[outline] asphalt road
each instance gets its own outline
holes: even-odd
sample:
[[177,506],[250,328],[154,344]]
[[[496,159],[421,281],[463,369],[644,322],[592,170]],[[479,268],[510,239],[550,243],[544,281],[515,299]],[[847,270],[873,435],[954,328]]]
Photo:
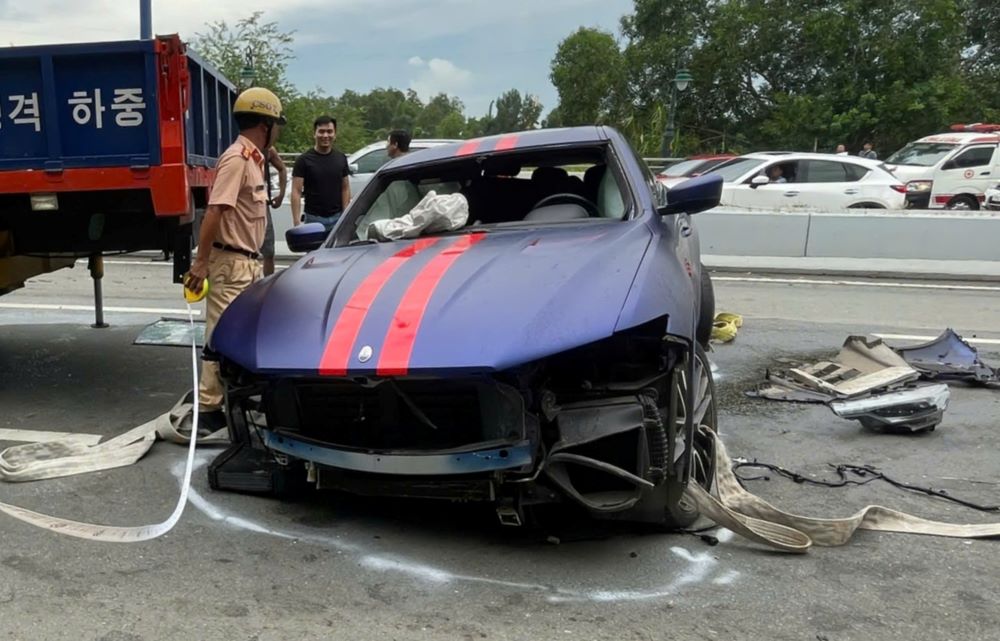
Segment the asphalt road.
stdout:
[[[203,451],[190,505],[176,529],[159,539],[140,544],[103,544],[62,537],[0,516],[0,638],[129,641],[161,639],[598,639],[955,640],[996,638],[1000,623],[994,587],[1000,570],[1000,541],[971,541],[863,532],[846,548],[816,548],[802,557],[769,552],[723,532],[716,547],[690,535],[593,528],[555,544],[535,534],[500,528],[490,511],[465,506],[313,496],[290,502],[211,492],[202,468],[214,451]],[[834,353],[849,333],[933,336],[947,326],[986,341],[978,344],[985,360],[1000,366],[1000,288],[971,283],[939,288],[920,283],[834,284],[818,277],[799,284],[727,274],[716,280],[719,308],[744,314],[746,322],[735,344],[715,348],[722,429],[731,454],[780,464],[808,474],[829,476],[828,463],[873,463],[899,479],[941,488],[976,502],[999,504],[1000,391],[955,386],[946,419],[934,433],[912,437],[873,434],[821,407],[778,404],[748,399],[741,394],[772,365]],[[141,327],[163,316],[180,316],[183,301],[164,264],[124,258],[109,261],[105,283],[110,329],[92,330],[90,312],[41,306],[88,306],[91,288],[84,266],[47,276],[0,301],[0,427],[117,434],[164,411],[190,386],[189,352],[182,348],[131,345]],[[176,502],[185,449],[161,442],[136,466],[64,479],[0,486],[0,501],[90,522],[130,525],[162,521]],[[1000,520],[1000,514],[990,515],[879,484],[830,490],[776,479],[749,483],[752,491],[794,511],[823,516],[847,515],[872,502],[958,523]]]

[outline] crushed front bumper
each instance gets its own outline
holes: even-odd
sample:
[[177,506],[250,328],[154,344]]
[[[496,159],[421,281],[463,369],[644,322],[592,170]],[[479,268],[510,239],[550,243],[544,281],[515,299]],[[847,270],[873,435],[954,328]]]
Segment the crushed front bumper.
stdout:
[[314,463],[334,468],[359,472],[398,475],[458,475],[530,468],[534,461],[532,444],[528,441],[522,441],[514,444],[456,450],[445,452],[370,452],[346,450],[270,431],[262,430],[262,443],[273,451]]

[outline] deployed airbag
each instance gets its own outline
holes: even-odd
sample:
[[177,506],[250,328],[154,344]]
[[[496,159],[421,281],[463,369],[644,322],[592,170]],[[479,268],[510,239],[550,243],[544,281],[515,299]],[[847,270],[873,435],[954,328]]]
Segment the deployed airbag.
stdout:
[[418,237],[423,233],[431,233],[453,231],[462,228],[467,223],[469,215],[468,200],[460,193],[441,195],[432,190],[428,192],[420,202],[404,216],[372,222],[367,229],[367,238],[379,240],[395,240]]

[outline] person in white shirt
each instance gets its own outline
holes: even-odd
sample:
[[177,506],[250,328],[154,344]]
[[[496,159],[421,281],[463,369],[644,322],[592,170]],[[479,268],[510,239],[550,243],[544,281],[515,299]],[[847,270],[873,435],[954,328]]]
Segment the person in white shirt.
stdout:
[[767,169],[767,175],[771,183],[786,183],[787,181],[783,174],[783,168],[779,165],[773,165]]

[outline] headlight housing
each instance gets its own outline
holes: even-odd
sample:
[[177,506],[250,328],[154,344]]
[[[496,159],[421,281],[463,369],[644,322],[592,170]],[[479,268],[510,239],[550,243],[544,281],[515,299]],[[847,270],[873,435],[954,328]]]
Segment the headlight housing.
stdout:
[[911,181],[906,184],[907,193],[927,193],[931,191],[933,186],[933,181],[927,180],[917,180],[915,181]]

